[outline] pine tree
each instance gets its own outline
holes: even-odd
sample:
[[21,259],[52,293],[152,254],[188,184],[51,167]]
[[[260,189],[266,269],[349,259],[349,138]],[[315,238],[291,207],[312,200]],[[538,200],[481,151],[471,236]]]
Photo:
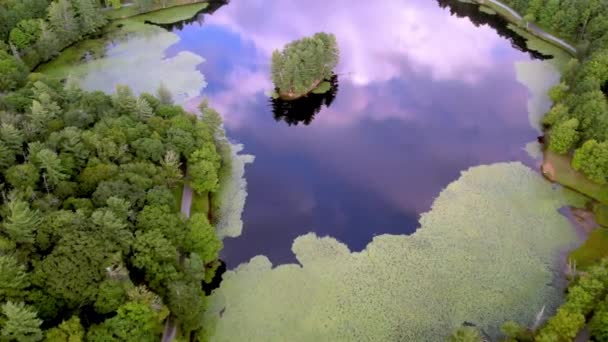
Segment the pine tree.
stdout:
[[16,304],[10,301],[3,305],[2,306],[2,313],[6,316],[6,320],[2,329],[1,334],[4,339],[12,341],[26,342],[30,342],[40,341],[42,338],[42,332],[39,326],[42,324],[42,320],[38,319],[36,312],[26,307],[24,303],[20,303]]
[[32,210],[26,202],[13,199],[8,204],[8,215],[5,219],[2,229],[14,242],[21,243],[34,243],[34,233],[41,223],[41,219],[38,211]]
[[72,42],[79,36],[79,29],[77,20],[75,16],[74,10],[69,0],[58,0],[50,4],[48,8],[48,18],[51,26],[57,35],[62,41],[65,44]]
[[16,128],[11,124],[3,123],[0,127],[0,139],[5,145],[7,147],[12,150],[16,154],[22,154],[23,150],[24,136],[22,131]]
[[38,53],[41,57],[43,61],[48,60],[58,55],[59,51],[59,40],[56,34],[52,29],[47,22],[43,20],[40,25],[41,31],[39,40],[36,46],[37,46]]
[[27,275],[25,266],[19,263],[15,257],[11,255],[0,255],[0,301],[4,302],[8,300],[23,297],[24,291],[30,284]]
[[147,120],[154,116],[154,113],[152,108],[148,102],[143,98],[141,98],[141,97],[137,99],[136,106],[136,110],[138,117],[142,120]]
[[76,0],[77,11],[80,23],[81,31],[85,33],[91,33],[95,31],[106,23],[106,19],[104,15],[101,11],[98,5],[96,0]]
[[48,149],[43,149],[35,155],[35,161],[44,172],[43,174],[49,185],[53,186],[57,185],[60,181],[68,179],[69,175],[65,174],[65,170],[59,158],[56,153]]
[[137,101],[133,94],[132,90],[128,86],[122,85],[117,85],[116,88],[115,94],[112,95],[112,101],[114,105],[118,110],[120,115],[131,114],[136,112],[137,106]]
[[157,96],[161,103],[161,104],[170,105],[174,103],[171,92],[170,91],[162,81],[157,91]]

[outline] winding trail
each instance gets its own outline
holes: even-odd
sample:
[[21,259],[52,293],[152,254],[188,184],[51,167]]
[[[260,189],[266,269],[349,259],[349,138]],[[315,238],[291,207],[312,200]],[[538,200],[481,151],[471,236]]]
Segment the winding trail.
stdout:
[[[549,41],[558,45],[564,49],[575,55],[578,53],[577,49],[570,44],[565,41],[546,32],[535,24],[533,23],[526,22],[526,27],[529,32],[541,38]],[[525,21],[523,17],[517,12],[513,9],[506,5],[496,0],[474,0],[475,3],[482,4],[491,3],[503,9],[509,13],[513,17],[520,21]]]
[[[184,185],[181,202],[181,212],[185,217],[189,218],[190,216],[193,192],[192,188],[189,185],[185,184]],[[171,314],[166,320],[161,342],[172,342],[175,338],[177,332],[177,328],[176,321]],[[180,257],[180,263],[182,258],[184,257]]]

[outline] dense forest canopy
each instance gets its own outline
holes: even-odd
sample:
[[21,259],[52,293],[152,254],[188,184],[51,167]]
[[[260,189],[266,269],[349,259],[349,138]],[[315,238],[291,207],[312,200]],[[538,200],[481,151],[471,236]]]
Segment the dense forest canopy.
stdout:
[[[317,33],[311,37],[306,37],[292,42],[286,45],[282,51],[275,50],[272,55],[272,80],[279,94],[287,99],[300,97],[312,91],[325,80],[330,80],[339,59],[339,52],[335,36],[333,34],[321,33]],[[325,83],[320,92],[330,91],[331,84]]]
[[170,312],[177,318],[185,335],[201,328],[205,299],[200,282],[210,281],[218,265],[217,254],[222,245],[206,215],[198,213],[187,219],[179,212],[179,190],[185,182],[201,194],[218,190],[218,173],[221,162],[215,139],[220,120],[216,111],[202,105],[202,120],[172,104],[170,95],[161,87],[158,97],[148,94],[135,97],[128,87],[119,86],[112,97],[100,92],[85,92],[69,81],[64,84],[32,74],[24,88],[0,98],[0,161],[2,195],[0,234],[0,300],[3,316],[0,322],[0,338],[38,341],[43,334],[52,341],[66,340],[66,336],[86,336],[89,341],[157,341],[164,320]]

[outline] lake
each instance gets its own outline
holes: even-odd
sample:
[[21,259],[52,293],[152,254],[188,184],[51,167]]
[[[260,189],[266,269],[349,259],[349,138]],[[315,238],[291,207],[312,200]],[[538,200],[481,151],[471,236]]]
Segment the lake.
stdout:
[[[473,323],[495,338],[503,321],[511,319],[529,327],[541,309],[550,315],[563,300],[565,281],[562,270],[567,252],[580,241],[569,222],[557,209],[580,202],[567,191],[548,182],[538,173],[540,118],[551,105],[546,93],[559,79],[559,66],[570,57],[516,35],[501,18],[478,10],[477,6],[452,0],[353,1],[235,0],[227,4],[215,3],[194,19],[161,28],[127,20],[126,27],[135,32],[129,39],[110,42],[102,54],[80,63],[50,63],[45,70],[58,75],[73,74],[85,88],[111,91],[117,83],[129,84],[135,92],[154,91],[162,81],[172,90],[178,103],[194,109],[203,97],[222,114],[227,136],[233,144],[233,172],[223,194],[234,196],[224,200],[217,228],[226,248],[220,253],[228,268],[219,287],[210,295],[204,330],[216,341],[258,340],[263,341],[311,341],[396,340],[439,341],[464,322]],[[294,40],[322,30],[335,34],[342,53],[330,93],[291,102],[271,100],[270,57],[273,51]],[[528,50],[527,45],[559,55],[554,61],[542,53]],[[238,191],[246,179],[246,198]]]
[[[487,25],[476,27],[469,18],[458,18],[434,1],[422,0],[371,2],[357,1],[234,1],[196,22],[172,29],[181,39],[165,51],[168,58],[186,50],[206,59],[198,68],[209,84],[202,94],[223,114],[228,137],[243,144],[244,152],[255,155],[255,162],[246,167],[248,197],[243,214],[244,229],[241,237],[226,240],[222,257],[231,268],[261,253],[277,264],[294,261],[290,243],[298,236],[310,232],[333,236],[355,250],[361,250],[377,233],[407,234],[416,230],[420,213],[428,210],[433,200],[445,186],[459,177],[461,171],[475,165],[517,160],[533,166],[535,161],[522,148],[539,135],[529,124],[527,107],[528,89],[516,79],[515,63],[532,60],[530,54],[513,48],[512,42]],[[268,94],[271,89],[269,65],[272,51],[291,41],[319,31],[333,32],[336,36],[341,50],[337,92],[329,107],[324,105],[316,115],[301,113],[276,121]],[[458,4],[477,13],[476,5]]]

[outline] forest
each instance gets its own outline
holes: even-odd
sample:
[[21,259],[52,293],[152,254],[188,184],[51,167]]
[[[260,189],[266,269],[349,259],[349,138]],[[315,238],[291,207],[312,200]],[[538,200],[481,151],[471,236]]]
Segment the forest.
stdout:
[[32,74],[24,87],[1,98],[0,163],[3,182],[2,226],[0,230],[0,293],[4,318],[0,334],[8,340],[39,340],[45,333],[47,340],[58,341],[85,336],[92,341],[125,340],[149,341],[159,338],[163,322],[169,313],[175,315],[185,336],[201,327],[204,299],[201,283],[210,281],[218,265],[217,255],[222,246],[205,214],[197,213],[186,219],[180,213],[179,188],[188,183],[199,193],[216,192],[221,161],[214,138],[220,122],[215,111],[203,105],[201,120],[172,104],[170,94],[161,88],[157,97],[147,93],[135,98],[128,87],[120,86],[112,97],[100,92],[85,92],[69,81],[64,84]]
[[117,86],[114,95],[83,91],[73,79],[59,80],[29,71],[39,63],[54,57],[63,48],[97,31],[108,22],[97,0],[19,1],[0,1],[0,185],[2,193],[0,212],[0,340],[13,341],[152,341],[160,339],[166,319],[171,315],[179,325],[181,336],[195,336],[201,331],[205,300],[203,284],[211,282],[219,265],[218,254],[223,244],[217,237],[210,213],[198,210],[189,217],[180,212],[183,186],[189,185],[197,196],[206,198],[219,189],[220,168],[227,166],[220,154],[222,147],[217,137],[222,134],[220,115],[203,101],[196,116],[174,103],[170,91],[161,84],[156,94],[144,93],[136,97],[128,86]]

